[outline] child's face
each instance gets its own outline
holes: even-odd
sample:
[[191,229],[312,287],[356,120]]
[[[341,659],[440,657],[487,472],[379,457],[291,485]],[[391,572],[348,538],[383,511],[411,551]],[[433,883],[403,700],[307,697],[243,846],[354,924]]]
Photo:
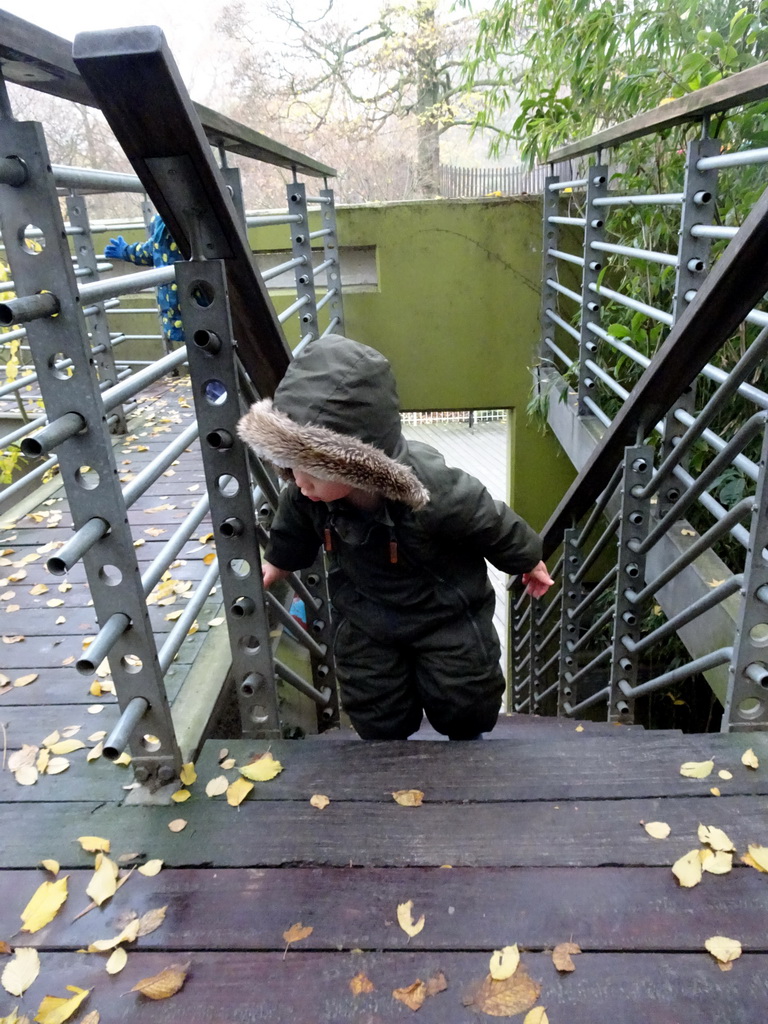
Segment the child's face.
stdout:
[[304,496],[313,501],[331,502],[345,498],[351,493],[352,487],[342,483],[324,480],[318,478],[299,470],[293,470],[294,481]]

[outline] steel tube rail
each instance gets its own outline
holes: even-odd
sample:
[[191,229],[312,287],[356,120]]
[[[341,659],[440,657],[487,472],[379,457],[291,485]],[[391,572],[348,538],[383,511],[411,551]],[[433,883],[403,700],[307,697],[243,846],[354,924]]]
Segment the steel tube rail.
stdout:
[[550,182],[547,187],[549,191],[554,192],[563,190],[567,188],[584,188],[588,183],[588,179],[575,179],[567,181]]
[[327,259],[315,267],[313,267],[313,272],[314,276],[318,276],[325,271],[336,264],[336,259]]
[[531,652],[529,648],[525,656],[518,664],[515,671],[519,672],[523,671],[526,666],[531,658]]
[[316,302],[316,310],[318,311],[321,309],[339,293],[338,288],[333,288],[326,292],[321,299]]
[[738,574],[725,581],[650,633],[644,635],[637,643],[627,636],[622,636],[621,641],[625,648],[632,653],[640,654],[656,643],[675,632],[705,612],[715,607],[727,598],[741,589],[744,581],[743,574]]
[[559,326],[578,341],[580,338],[579,332],[569,324],[561,317],[552,310],[546,309],[546,314],[547,318]]
[[128,192],[144,194],[145,190],[139,178],[135,175],[77,167],[54,165],[50,168],[56,184],[60,188],[79,189],[95,189],[112,192]]
[[563,709],[568,717],[572,717],[594,705],[607,700],[610,695],[610,687],[605,687],[576,705],[572,705],[568,702],[564,702]]
[[547,218],[548,223],[567,225],[575,227],[586,227],[586,218],[572,218],[555,215]]
[[690,234],[694,237],[716,239],[724,239],[729,240],[735,237],[739,230],[739,227],[731,227],[712,225],[695,225],[690,229]]
[[209,510],[210,502],[207,492],[185,518],[174,533],[163,546],[158,554],[142,575],[141,579],[142,587],[146,597],[159,582],[172,561],[176,557]]
[[196,419],[168,446],[157,456],[151,460],[148,464],[123,490],[123,496],[126,506],[130,507],[155,481],[159,476],[199,435],[199,426]]
[[546,283],[554,290],[578,303],[581,303],[582,296],[578,293],[572,290],[552,279],[547,279]]
[[[699,504],[717,520],[722,520],[727,513],[727,509],[707,492],[698,497]],[[749,541],[749,531],[743,527],[738,524],[728,532],[746,549]],[[694,478],[681,467],[677,466],[673,471],[673,476],[686,488],[693,486]]]
[[311,232],[308,234],[309,239],[316,239],[316,238],[328,236],[333,234],[333,230],[329,228],[326,228]]
[[306,263],[306,256],[302,256],[294,258],[267,270],[262,273],[262,278],[265,282],[271,280],[279,276],[283,273],[295,267]]
[[107,390],[104,395],[104,407],[106,411],[110,411],[124,402],[180,364],[186,361],[187,356],[186,349],[182,347],[156,361],[153,366],[134,374],[123,383]]
[[592,412],[606,427],[610,426],[612,421],[610,417],[599,407],[595,401],[588,396],[584,396],[584,403]]
[[[538,676],[543,676],[554,664],[560,657],[560,651],[556,650],[553,655],[551,655],[549,659],[541,665],[536,674]],[[536,699],[541,699],[558,686],[557,680],[542,696]],[[559,624],[558,622],[556,629],[559,629]]]
[[300,214],[287,214],[265,215],[246,215],[246,227],[270,226],[295,223],[299,224],[303,222],[303,216]]
[[[739,428],[731,439],[687,490],[671,507],[664,519],[648,534],[643,542],[643,550],[648,550],[666,530],[659,530],[668,518],[682,518],[682,514],[718,475],[720,471],[732,462],[734,454],[741,451],[751,439],[764,429],[768,420],[768,412],[759,412],[754,414]],[[639,490],[636,496],[643,499],[654,493],[669,473],[666,469],[663,477],[660,472],[654,475],[646,486]],[[683,438],[663,464],[674,464],[673,457],[682,446]]]
[[12,432],[0,438],[0,449],[6,448],[20,438],[25,436],[33,431],[47,422],[47,418],[44,414],[27,422]]
[[144,697],[136,696],[129,703],[123,712],[117,724],[105,741],[102,753],[107,760],[114,761],[121,755],[128,743],[132,733],[149,708],[149,702]]
[[[740,395],[759,407],[763,409],[768,409],[768,394],[750,384],[742,383],[737,390]],[[724,383],[730,375],[709,363],[702,369],[702,375],[708,379],[719,384]]]
[[598,285],[590,284],[589,289],[599,296],[608,298],[626,307],[642,313],[671,327],[674,322],[672,315],[654,307],[624,295],[621,293]]
[[566,353],[555,344],[553,340],[545,337],[544,342],[565,365],[567,367],[573,364],[574,360],[565,354]]
[[590,369],[595,376],[602,381],[624,401],[629,397],[629,392],[615,381],[611,376],[591,359],[587,359],[584,364],[586,368]]
[[572,611],[572,617],[576,618],[582,614],[609,587],[615,581],[618,571],[618,566],[613,566],[603,578],[595,587]]
[[332,318],[329,324],[320,336],[322,338],[329,334],[333,333],[334,329],[341,323],[341,318],[337,316]]
[[268,606],[272,609],[276,616],[297,642],[317,658],[322,660],[327,655],[325,651],[293,617],[278,599],[268,590],[265,594]]
[[282,313],[277,316],[277,320],[282,324],[311,301],[308,295],[305,295],[298,299],[285,309]]
[[739,522],[754,510],[754,497],[746,497],[735,505],[705,533],[700,536],[684,553],[667,566],[655,579],[651,581],[638,593],[628,589],[625,593],[632,604],[640,605],[696,559],[700,555],[713,546],[714,541],[727,532],[732,524]]
[[624,680],[619,680],[619,688],[625,697],[638,697],[682,680],[696,674],[710,670],[730,662],[733,652],[733,647],[724,647],[707,654],[687,664],[674,669],[642,684],[632,687],[626,684]]
[[[304,584],[296,572],[292,572],[287,578],[287,582],[302,599],[307,609],[315,613],[320,612],[322,605],[315,598]],[[262,546],[266,546],[269,540],[269,536],[263,526],[257,523],[257,535]]]
[[202,578],[198,586],[181,615],[175,623],[168,636],[158,653],[158,659],[161,671],[165,674],[185,639],[192,624],[206,600],[219,575],[219,563],[215,559]]
[[656,194],[629,196],[613,196],[599,197],[594,200],[594,206],[627,206],[658,205],[682,205],[685,197],[683,193],[669,193],[665,194]]
[[71,412],[56,419],[32,438],[25,438],[20,447],[25,456],[35,458],[48,454],[64,441],[86,429],[86,421],[79,413]]
[[142,291],[150,287],[155,288],[159,285],[173,281],[175,277],[175,270],[173,266],[169,266],[136,273],[125,274],[97,282],[82,285],[78,290],[82,301],[97,302],[102,300]]
[[612,537],[614,537],[620,520],[620,514],[618,511],[611,519],[606,528],[590,551],[585,557],[582,564],[578,570],[570,579],[575,583],[581,581],[591,567],[598,558]]
[[9,331],[2,333],[1,337],[3,342],[4,343],[26,337],[27,332],[25,327],[21,327],[13,331]]
[[573,674],[566,672],[566,680],[570,685],[574,685],[586,676],[592,670],[598,667],[611,659],[612,649],[610,646],[602,651],[586,665]]
[[595,525],[605,509],[619,484],[622,477],[623,469],[623,465],[621,462],[616,468],[610,480],[594,504],[593,508],[582,530],[577,539],[576,547],[581,548],[593,530]]
[[[294,359],[298,355],[308,343],[313,340],[314,335],[310,332],[303,336],[298,344],[293,350],[293,355]],[[316,304],[316,308],[320,308],[320,304]]]
[[619,255],[623,255],[634,258],[640,258],[649,262],[676,267],[678,263],[677,256],[639,248],[595,241],[590,243],[591,249]]
[[592,321],[587,323],[587,329],[615,349],[625,354],[636,363],[645,369],[649,365],[651,360],[640,353],[627,344],[618,339],[614,338]]
[[321,196],[317,197],[307,196],[305,201],[308,203],[314,203],[323,205],[330,204],[331,201],[329,196]]
[[538,645],[534,644],[537,653],[541,653],[554,638],[560,629],[560,624],[558,621],[547,635],[542,640]]
[[556,681],[549,685],[543,692],[539,693],[534,692],[534,701],[538,704],[551,694],[556,691],[559,685],[559,681]]
[[[754,481],[758,479],[759,469],[756,463],[743,454],[739,454],[733,460],[733,465]],[[706,442],[714,451],[721,452],[726,446],[727,442],[713,431],[706,427],[699,435],[702,441]],[[673,417],[688,428],[696,423],[696,418],[682,409],[676,409]]]
[[579,639],[568,644],[567,646],[570,653],[576,653],[588,644],[612,618],[614,614],[614,608],[609,606],[598,618],[583,635]]
[[[28,374],[0,387],[0,398],[37,381],[39,375],[35,372]],[[0,334],[0,341],[6,342],[20,336],[26,335],[26,330],[22,328],[19,332],[10,332],[6,334]],[[54,368],[58,370],[64,369],[72,365],[72,359],[67,359],[54,362]],[[123,336],[114,338],[111,343],[113,347],[127,339]],[[91,350],[94,355],[104,351],[104,345],[97,345]],[[24,349],[29,348],[25,344]]]
[[75,665],[76,670],[81,674],[88,675],[94,673],[104,658],[108,656],[115,643],[130,625],[130,617],[123,613],[115,613],[106,621],[96,637],[89,646],[86,654],[82,655]]
[[723,153],[716,156],[700,158],[696,164],[698,170],[704,170],[762,163],[768,163],[768,148],[763,147],[754,149]]
[[319,706],[324,707],[328,705],[331,697],[331,692],[330,687],[324,688],[323,691],[319,691],[295,672],[281,662],[276,660],[274,664],[276,675],[284,681],[312,700]]
[[60,311],[60,306],[58,298],[50,292],[43,293],[15,298],[0,304],[0,325],[7,326],[25,323],[35,320],[52,316]]
[[[753,309],[744,316],[745,321],[756,325],[762,327],[768,326],[768,314],[755,309]],[[684,296],[686,302],[690,303],[696,298],[697,290],[688,290]]]
[[578,266],[583,267],[585,262],[583,257],[564,252],[560,250],[550,248],[547,250],[549,255],[553,256],[558,259],[571,263]]
[[51,456],[48,460],[18,479],[13,483],[3,489],[0,493],[0,504],[5,504],[10,497],[23,490],[24,486],[34,480],[41,478],[51,469],[56,465],[58,460],[56,456]]
[[94,517],[86,522],[58,552],[47,560],[47,570],[54,575],[65,575],[83,556],[91,548],[109,531],[110,525],[104,520],[98,517]]

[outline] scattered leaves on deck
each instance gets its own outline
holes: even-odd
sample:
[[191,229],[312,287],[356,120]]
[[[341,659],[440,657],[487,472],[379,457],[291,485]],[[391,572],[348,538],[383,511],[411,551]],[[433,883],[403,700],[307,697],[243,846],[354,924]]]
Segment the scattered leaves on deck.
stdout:
[[741,763],[750,769],[757,770],[759,767],[759,761],[752,748],[748,748],[741,757]]
[[254,788],[254,783],[245,777],[239,777],[228,786],[226,792],[226,799],[228,804],[237,808]]
[[666,822],[653,821],[655,822],[641,822],[648,835],[656,839],[665,839],[671,834],[671,827]]
[[569,941],[561,943],[555,946],[552,955],[553,964],[559,972],[571,972],[575,970],[575,965],[571,957],[581,953],[581,948],[575,943]]
[[696,885],[701,881],[702,875],[702,864],[699,850],[695,849],[690,851],[675,862],[672,867],[672,871],[675,876],[682,887],[690,888]]
[[417,807],[422,805],[424,794],[422,791],[415,789],[401,790],[391,792],[395,802],[402,806],[409,807]]
[[206,795],[211,798],[224,794],[227,790],[229,786],[229,781],[227,777],[223,775],[214,778],[209,781],[205,788]]
[[52,921],[68,898],[68,875],[55,882],[46,881],[41,884],[31,898],[22,912],[21,917],[23,924],[21,931],[32,934],[40,930]]
[[0,982],[8,993],[15,996],[21,996],[31,985],[39,975],[40,967],[39,955],[36,949],[31,947],[27,948],[20,947],[15,949],[13,958],[5,967],[0,978]]
[[124,947],[120,946],[113,951],[106,964],[106,972],[111,975],[119,973],[127,965],[128,955]]
[[512,977],[519,965],[520,959],[520,954],[517,944],[503,947],[501,950],[494,950],[491,956],[489,964],[489,972],[492,978],[497,981],[502,981]]
[[462,999],[463,1005],[492,1016],[507,1017],[523,1013],[532,1008],[538,999],[541,991],[540,985],[527,974],[525,967],[521,964],[513,976],[503,981],[495,981],[489,974],[481,981],[470,984],[466,989]]
[[533,1007],[526,1015],[523,1021],[523,1024],[549,1024],[549,1020],[544,1007]]
[[185,829],[188,823],[185,819],[175,819],[168,823],[168,829],[175,833],[180,832]]
[[304,926],[301,922],[297,922],[285,931],[283,933],[283,938],[288,946],[309,937],[313,931],[313,926]]
[[753,844],[749,844],[747,853],[741,858],[742,862],[751,866],[764,873],[768,873],[768,847]]
[[178,992],[186,980],[189,964],[183,965],[174,964],[166,968],[155,975],[141,980],[130,991],[139,992],[150,999],[159,1000],[169,998]]
[[330,804],[330,800],[326,795],[320,794],[314,794],[309,801],[311,806],[317,809],[322,810]]
[[99,907],[117,891],[118,883],[118,865],[103,853],[97,853],[94,875],[85,891]]
[[101,837],[93,836],[82,836],[77,839],[84,851],[96,853],[99,852],[109,853],[111,848],[110,840]]
[[717,935],[706,940],[705,947],[712,956],[718,961],[718,965],[724,970],[730,970],[732,966],[732,962],[740,957],[742,953],[742,948],[741,943],[737,940]]
[[680,770],[680,774],[686,777],[700,779],[708,777],[712,772],[714,765],[713,759],[701,762],[686,762],[681,765]]
[[375,991],[375,986],[363,972],[360,972],[349,981],[349,987],[351,992],[355,996]]
[[409,986],[393,990],[393,997],[411,1009],[415,1011],[421,1008],[427,996],[426,984],[418,978]]
[[90,990],[80,988],[76,986],[66,986],[67,990],[75,994],[69,998],[63,997],[45,996],[34,1019],[41,1024],[64,1024],[76,1011],[89,994]]
[[698,828],[698,837],[701,842],[709,846],[715,851],[722,851],[731,852],[735,851],[735,846],[725,832],[720,829],[713,826],[707,826],[700,824]]
[[423,915],[415,922],[412,915],[413,905],[413,900],[409,900],[398,905],[397,910],[397,917],[398,923],[402,930],[410,937],[414,937],[420,933],[423,929],[425,924],[425,916]]
[[241,775],[253,782],[264,782],[272,779],[283,770],[282,764],[274,758],[269,750],[248,764],[237,768]]

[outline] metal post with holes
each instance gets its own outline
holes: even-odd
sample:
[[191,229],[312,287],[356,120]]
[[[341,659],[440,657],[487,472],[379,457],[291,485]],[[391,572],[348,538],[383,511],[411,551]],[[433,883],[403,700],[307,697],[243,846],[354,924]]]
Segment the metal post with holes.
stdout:
[[[90,226],[86,200],[83,195],[71,195],[66,198],[67,217],[71,225],[79,229],[79,233],[73,236],[74,251],[77,266],[91,271],[89,280],[94,281],[98,280],[97,261]],[[93,354],[93,360],[100,383],[110,381],[113,386],[118,381],[108,322],[103,302],[94,304],[95,310],[89,321],[93,348],[101,347],[103,351]],[[110,425],[111,432],[117,434],[126,434],[125,415],[121,405],[112,410],[113,419]]]
[[531,654],[530,636],[525,624],[530,622],[532,602],[524,600],[521,592],[510,591],[510,630],[509,635],[512,691],[512,709],[516,712],[532,713],[533,691],[531,667],[530,668]]
[[241,414],[236,363],[224,260],[195,259],[177,264],[175,269],[203,461],[231,649],[232,667],[244,736],[275,738],[282,736],[267,614],[263,592],[257,526],[248,462],[248,448],[237,435],[237,425]]
[[[116,638],[108,656],[121,711],[126,712],[134,697],[142,697],[148,705],[129,733],[135,774],[140,781],[169,782],[182,765],[150,623],[112,446],[107,433],[107,419],[92,362],[89,337],[82,310],[42,127],[38,124],[1,121],[0,126],[0,156],[11,155],[25,167],[25,180],[17,185],[0,185],[0,224],[18,294],[30,297],[47,290],[55,301],[56,315],[44,315],[27,322],[27,335],[50,425],[74,414],[83,420],[80,431],[64,432],[56,451],[78,539],[88,538],[78,547],[78,556],[82,556],[99,625],[103,628],[114,615],[124,615],[129,624]],[[42,231],[43,247],[37,252],[25,246],[25,234],[33,225]],[[65,369],[56,364],[71,359]]]
[[583,551],[578,545],[580,530],[576,528],[565,529],[563,546],[564,550],[560,643],[559,677],[557,715],[565,715],[564,703],[573,701],[574,694],[570,682],[571,677],[577,672],[582,660],[579,652],[574,650],[574,646],[581,636],[583,616],[576,613],[585,596],[585,589],[579,577],[579,571],[583,563]]
[[765,430],[763,439],[748,548],[745,563],[742,599],[729,674],[728,687],[720,731],[747,732],[765,729],[768,722],[768,430]]
[[306,608],[307,620],[307,630],[325,652],[322,659],[310,651],[310,662],[313,684],[317,690],[322,691],[328,688],[331,692],[330,699],[324,707],[317,707],[317,719],[318,733],[339,725],[339,709],[338,690],[332,646],[334,629],[328,588],[324,553],[321,548],[311,568],[301,571],[301,578],[317,605],[316,609]]
[[543,222],[542,267],[541,321],[542,341],[541,358],[548,362],[550,358],[550,351],[545,342],[550,335],[554,338],[555,326],[548,316],[548,312],[557,313],[557,292],[548,282],[557,278],[557,261],[551,250],[558,250],[559,225],[549,219],[558,215],[560,196],[559,191],[550,189],[550,185],[560,182],[560,176],[548,176],[545,180],[543,195]]
[[587,325],[591,323],[600,324],[600,298],[595,290],[601,277],[602,263],[599,250],[592,249],[592,243],[604,241],[606,234],[604,216],[601,207],[594,205],[595,199],[605,197],[608,191],[608,166],[598,164],[589,168],[587,181],[584,239],[584,258],[579,350],[578,393],[578,415],[589,415],[590,411],[584,402],[585,394],[595,385],[585,362],[593,356],[597,348],[595,337]]
[[293,259],[301,259],[302,263],[294,267],[297,299],[306,301],[299,314],[300,332],[299,341],[311,341],[318,337],[316,297],[306,193],[305,184],[295,181],[287,185],[287,194],[289,213],[298,215],[303,219],[299,222],[291,222],[292,255]]
[[624,644],[624,637],[636,643],[641,637],[640,624],[641,610],[627,597],[627,592],[642,586],[645,579],[646,554],[639,549],[650,528],[650,500],[636,497],[635,493],[647,484],[653,469],[653,450],[650,446],[639,445],[625,448],[625,456],[618,535],[618,558],[609,686],[608,720],[612,722],[632,723],[634,702],[627,694],[637,683],[639,657]]
[[530,609],[530,690],[531,698],[530,709],[531,713],[539,713],[540,707],[540,697],[544,682],[542,674],[543,655],[540,649],[543,632],[540,621],[543,613],[543,609],[541,601],[529,597]]
[[[691,302],[685,297],[698,290],[705,280],[710,260],[711,239],[693,234],[694,226],[711,226],[715,220],[718,177],[718,169],[698,170],[697,163],[702,158],[718,154],[721,146],[720,140],[701,139],[691,141],[688,145],[681,216],[673,309],[673,318],[677,323]],[[689,426],[674,414],[680,411],[695,416],[696,385],[694,381],[667,411],[661,456],[665,458]],[[664,515],[679,493],[673,486],[671,497],[667,493],[669,486],[661,490],[656,511],[659,516]],[[687,465],[687,458],[682,465]]]
[[344,335],[345,329],[342,293],[342,281],[340,257],[340,250],[338,242],[336,209],[333,190],[326,187],[319,192],[320,197],[329,199],[321,208],[321,218],[322,230],[326,232],[323,236],[324,263],[333,265],[326,266],[327,295],[331,298],[322,301],[328,305],[329,327],[331,333]]

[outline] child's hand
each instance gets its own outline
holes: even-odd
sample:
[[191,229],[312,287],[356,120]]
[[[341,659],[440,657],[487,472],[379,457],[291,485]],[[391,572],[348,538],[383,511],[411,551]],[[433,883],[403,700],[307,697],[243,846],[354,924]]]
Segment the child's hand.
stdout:
[[549,575],[545,563],[541,560],[533,569],[522,575],[522,581],[526,586],[524,592],[535,598],[539,598],[545,594],[554,581]]
[[105,259],[124,259],[128,244],[121,235],[116,238],[112,238],[105,247],[104,252]]
[[272,584],[289,576],[290,572],[279,568],[266,561],[262,561],[262,575],[264,588],[268,589]]

